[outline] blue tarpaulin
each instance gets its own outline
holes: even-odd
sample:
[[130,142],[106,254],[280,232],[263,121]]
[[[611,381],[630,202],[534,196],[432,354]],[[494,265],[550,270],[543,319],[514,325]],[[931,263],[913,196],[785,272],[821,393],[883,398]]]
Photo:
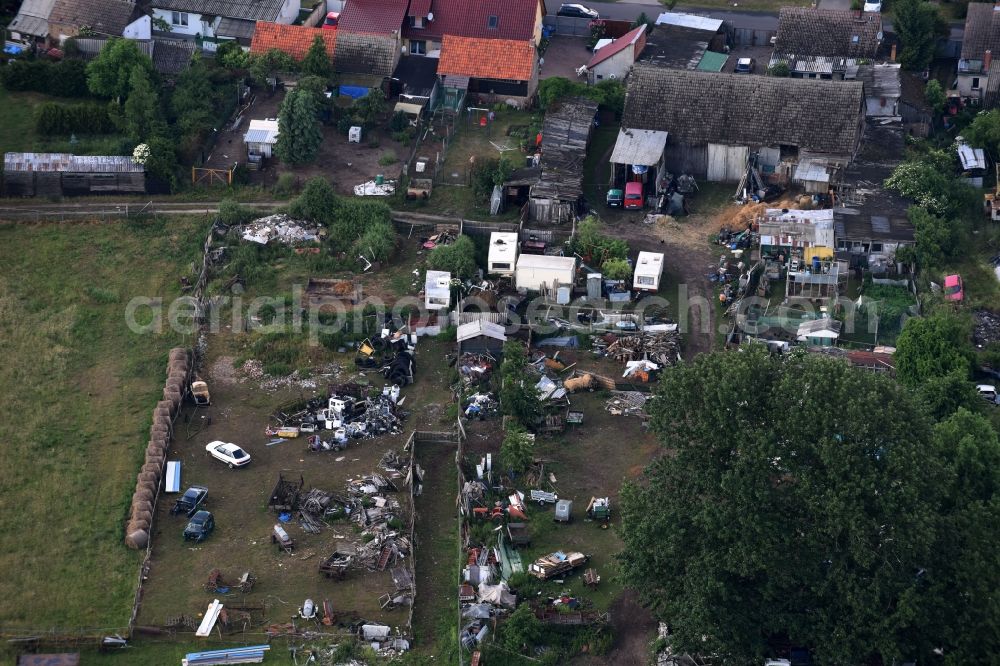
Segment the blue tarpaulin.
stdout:
[[13,44],[7,44],[4,48],[4,53],[12,55],[18,55],[23,52],[23,48]]
[[569,347],[574,348],[578,347],[579,339],[575,336],[553,337],[540,340],[534,343],[536,347],[550,346],[563,347]]
[[339,95],[349,97],[353,99],[358,99],[367,96],[370,89],[366,87],[346,85],[339,85]]

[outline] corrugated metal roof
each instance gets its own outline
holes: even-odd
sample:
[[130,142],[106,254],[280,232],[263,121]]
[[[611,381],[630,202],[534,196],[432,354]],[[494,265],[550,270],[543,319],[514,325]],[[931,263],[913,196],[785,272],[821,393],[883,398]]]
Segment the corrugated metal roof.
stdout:
[[278,121],[270,119],[251,120],[247,131],[244,135],[244,143],[268,143],[272,144],[276,143],[279,131],[278,126]]
[[256,26],[256,22],[251,20],[227,17],[223,17],[220,21],[219,25],[215,32],[220,36],[231,37],[239,39],[251,39],[254,35]]
[[986,167],[984,150],[975,148],[963,143],[959,145],[957,149],[959,157],[961,161],[963,170],[980,169],[985,169]]
[[4,170],[8,172],[68,172],[91,173],[142,173],[146,169],[128,156],[77,156],[66,153],[23,153],[9,152],[4,154]]
[[696,69],[702,71],[721,72],[729,58],[727,54],[710,51],[706,51],[702,57]]
[[484,319],[479,319],[460,325],[457,330],[457,341],[461,342],[481,335],[493,338],[502,341],[506,341],[506,335],[504,327],[500,324],[483,320]]
[[662,156],[668,136],[668,132],[653,130],[638,130],[621,128],[610,159],[610,163],[621,164],[634,164],[648,166],[657,164]]
[[723,21],[719,19],[715,19],[707,17],[690,14],[675,12],[665,12],[660,14],[656,21],[656,25],[672,25],[680,27],[691,28],[716,32],[721,28]]
[[152,7],[157,9],[176,10],[206,15],[251,20],[273,21],[278,18],[284,0],[153,0]]

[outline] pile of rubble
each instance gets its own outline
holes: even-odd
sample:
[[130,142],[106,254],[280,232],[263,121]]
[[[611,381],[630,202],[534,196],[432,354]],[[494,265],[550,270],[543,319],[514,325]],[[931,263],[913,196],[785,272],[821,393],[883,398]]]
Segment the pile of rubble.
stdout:
[[[342,450],[350,439],[369,439],[386,434],[400,435],[402,431],[402,425],[408,413],[398,408],[402,401],[398,386],[386,386],[381,393],[373,396],[367,394],[367,389],[356,385],[345,385],[332,389],[327,399],[315,398],[298,405],[296,411],[280,411],[271,416],[275,423],[266,430],[269,436],[294,437],[308,433],[318,433],[309,438],[309,449],[316,451]],[[331,431],[325,439],[320,433]]]
[[661,366],[672,366],[680,361],[680,333],[676,330],[650,333],[646,332],[624,335],[608,334],[594,338],[594,349],[595,353],[613,358],[619,362],[626,363],[630,361],[645,360],[651,361]]
[[648,394],[636,391],[614,391],[611,398],[606,402],[605,407],[612,415],[635,416],[646,417],[645,408],[645,404],[649,398]]
[[488,382],[490,379],[496,366],[496,359],[489,355],[467,354],[462,355],[457,364],[458,370],[464,384],[469,385],[475,385]]
[[981,349],[992,343],[1000,343],[1000,315],[994,313],[983,309],[975,311],[975,322],[973,339],[976,346]]
[[325,233],[325,229],[321,226],[302,220],[296,220],[285,214],[280,213],[256,219],[242,227],[240,232],[243,240],[265,245],[274,240],[285,245],[295,245],[318,242]]
[[484,420],[489,416],[493,416],[497,414],[499,410],[499,402],[492,393],[475,393],[463,399],[463,412],[466,418]]

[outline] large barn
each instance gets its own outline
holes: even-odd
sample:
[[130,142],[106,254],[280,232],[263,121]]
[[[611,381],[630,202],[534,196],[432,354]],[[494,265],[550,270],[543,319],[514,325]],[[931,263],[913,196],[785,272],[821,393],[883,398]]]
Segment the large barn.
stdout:
[[132,192],[137,193],[145,192],[145,167],[128,156],[77,156],[65,153],[19,153],[9,152],[4,155],[3,191],[6,196],[46,196],[53,197],[65,195]]
[[843,168],[853,160],[862,139],[864,120],[864,98],[862,82],[811,80],[679,70],[637,64],[629,80],[622,126],[627,130],[651,130],[668,133],[664,168],[675,173],[685,173],[712,181],[739,181],[745,173],[749,152],[757,153],[757,165],[763,175],[786,181],[792,180],[799,164],[831,173]]

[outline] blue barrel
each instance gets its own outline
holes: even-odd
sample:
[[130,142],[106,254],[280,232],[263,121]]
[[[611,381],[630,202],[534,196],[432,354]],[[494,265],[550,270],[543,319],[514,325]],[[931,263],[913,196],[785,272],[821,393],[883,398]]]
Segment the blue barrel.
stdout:
[[817,255],[812,258],[812,273],[819,273],[821,264],[820,259]]

